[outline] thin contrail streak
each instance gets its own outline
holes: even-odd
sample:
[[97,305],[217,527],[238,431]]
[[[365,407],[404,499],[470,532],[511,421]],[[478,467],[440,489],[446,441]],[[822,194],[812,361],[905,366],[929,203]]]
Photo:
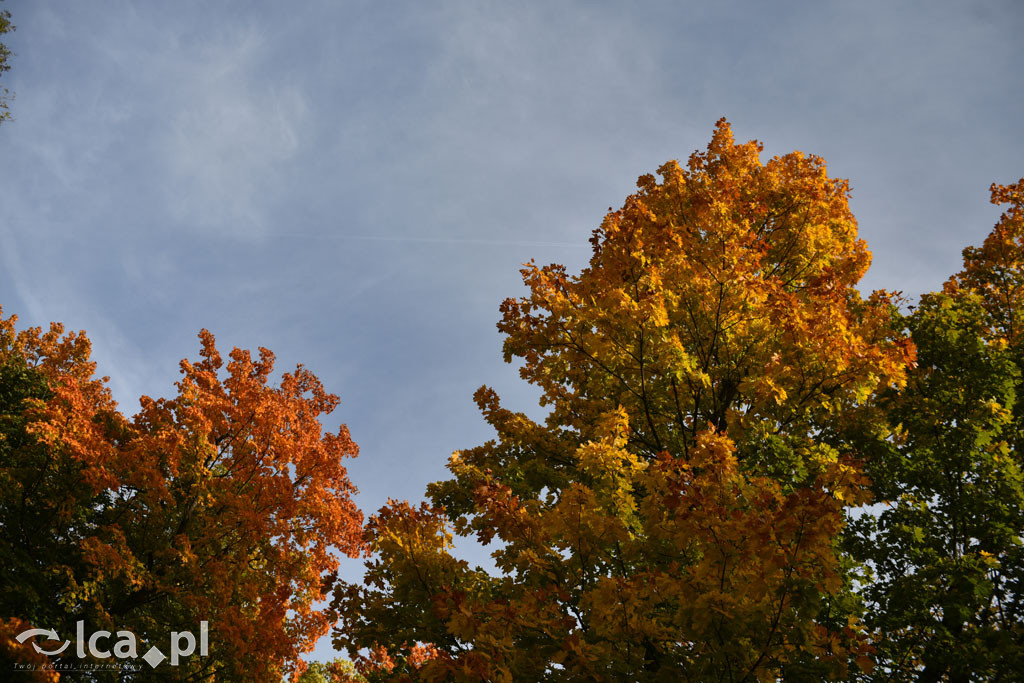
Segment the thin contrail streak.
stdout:
[[498,246],[519,246],[542,247],[575,248],[590,248],[589,243],[585,241],[578,243],[559,242],[528,240],[498,240],[474,238],[452,238],[430,237],[400,236],[380,236],[310,233],[273,233],[268,236],[279,238],[300,238],[363,241],[428,243],[439,244],[456,244]]

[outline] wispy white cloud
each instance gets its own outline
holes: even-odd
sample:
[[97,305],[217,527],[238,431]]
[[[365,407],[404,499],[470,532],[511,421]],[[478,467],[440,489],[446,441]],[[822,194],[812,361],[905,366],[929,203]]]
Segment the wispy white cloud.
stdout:
[[167,205],[180,222],[233,235],[260,234],[267,226],[267,211],[287,184],[283,181],[289,170],[284,164],[295,157],[300,147],[300,138],[308,109],[306,99],[300,88],[267,74],[263,68],[265,41],[257,29],[247,28],[224,35],[217,43],[204,45],[173,70],[172,81],[177,87],[174,100],[178,108],[170,113],[171,124],[158,144],[168,171]]

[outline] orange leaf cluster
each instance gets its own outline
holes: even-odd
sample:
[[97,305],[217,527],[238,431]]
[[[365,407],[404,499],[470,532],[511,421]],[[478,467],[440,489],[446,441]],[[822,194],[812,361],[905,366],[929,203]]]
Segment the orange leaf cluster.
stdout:
[[[154,400],[143,395],[140,412],[131,419],[122,416],[89,359],[89,343],[83,333],[64,335],[60,326],[16,332],[11,318],[0,321],[0,347],[3,363],[20,363],[44,380],[49,396],[25,401],[26,432],[46,456],[32,465],[10,470],[20,473],[10,481],[22,494],[22,505],[53,510],[44,521],[55,536],[69,538],[60,546],[68,561],[52,558],[49,599],[63,606],[67,624],[81,617],[93,628],[132,629],[138,637],[165,640],[172,629],[197,631],[200,620],[211,623],[210,658],[189,660],[190,674],[243,675],[248,680],[278,680],[332,625],[331,612],[316,605],[325,598],[338,566],[337,550],[354,556],[361,552],[361,514],[351,499],[355,491],[342,462],[359,451],[343,425],[336,433],[324,432],[320,422],[339,402],[302,365],[271,386],[274,356],[264,348],[257,357],[236,348],[225,365],[209,332],[201,332],[201,361],[183,361],[175,398]],[[37,485],[50,474],[64,478],[64,484],[48,490]],[[85,488],[78,499],[58,499],[64,486]],[[9,457],[28,462],[30,447],[26,446]]]

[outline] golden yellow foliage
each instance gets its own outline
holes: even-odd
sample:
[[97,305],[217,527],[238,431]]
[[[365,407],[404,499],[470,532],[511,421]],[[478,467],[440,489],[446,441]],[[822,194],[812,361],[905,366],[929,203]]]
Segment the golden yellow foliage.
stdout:
[[[871,260],[848,206],[847,182],[829,178],[823,160],[797,152],[761,163],[759,143],[735,144],[728,124],[720,120],[707,151],[694,154],[685,168],[672,161],[638,180],[638,190],[594,232],[591,264],[575,277],[559,265],[524,267],[525,297],[506,300],[501,307],[505,360],[520,359],[522,377],[540,388],[550,412],[543,425],[502,407],[494,391],[482,387],[475,398],[498,440],[454,454],[448,465],[454,478],[430,486],[431,508],[391,505],[380,515],[403,520],[368,531],[379,557],[368,566],[367,587],[348,586],[337,594],[342,620],[335,642],[352,650],[373,646],[398,656],[407,643],[432,643],[439,655],[416,667],[395,664],[382,679],[453,680],[774,680],[778,676],[838,677],[851,666],[871,667],[860,625],[843,611],[848,582],[835,547],[847,507],[865,502],[867,482],[854,459],[824,441],[836,417],[857,407],[879,388],[901,385],[914,350],[895,333],[887,294],[862,298],[855,287]],[[497,577],[453,559],[442,540],[450,532],[496,543]],[[426,537],[417,554],[398,548]]]

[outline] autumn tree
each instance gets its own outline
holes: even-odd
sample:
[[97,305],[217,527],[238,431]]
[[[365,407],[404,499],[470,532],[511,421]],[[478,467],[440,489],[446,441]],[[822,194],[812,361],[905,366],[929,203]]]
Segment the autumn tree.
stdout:
[[[858,621],[845,560],[835,547],[846,509],[868,499],[858,461],[820,437],[834,432],[833,423],[882,388],[901,385],[913,348],[896,334],[889,297],[880,292],[864,300],[855,287],[871,260],[849,210],[847,182],[829,177],[822,159],[796,152],[761,163],[758,142],[737,144],[723,119],[705,152],[693,154],[685,168],[672,161],[638,180],[638,190],[593,233],[591,264],[575,277],[560,266],[527,265],[522,272],[529,294],[502,304],[505,360],[520,360],[522,377],[541,389],[548,417],[540,423],[505,408],[486,386],[475,397],[498,439],[451,456],[451,479],[429,486],[430,504],[390,503],[369,521],[365,539],[375,552],[362,585],[340,585],[334,598],[342,619],[335,645],[370,653],[359,661],[368,679],[553,680],[819,680],[871,668],[870,651]],[[494,544],[498,576],[472,568],[449,553],[455,534]]]
[[279,681],[330,627],[330,615],[321,605],[339,564],[333,553],[359,554],[361,515],[351,499],[354,490],[342,462],[358,452],[344,425],[336,432],[323,432],[320,422],[338,403],[302,365],[272,386],[274,355],[262,348],[257,357],[235,348],[226,364],[209,333],[202,331],[199,362],[182,361],[176,396],[168,399],[141,398],[141,411],[130,419],[121,414],[89,358],[90,345],[83,333],[65,335],[61,327],[16,331],[14,317],[0,320],[0,437],[0,616],[74,637],[76,620],[85,620],[87,634],[99,629],[134,631],[140,642],[140,656],[154,643],[166,654],[171,630],[198,633],[201,620],[209,623],[209,656],[193,656],[163,673],[179,680]]
[[851,540],[856,555],[873,566],[874,579],[865,585],[869,623],[876,629],[880,663],[878,681],[990,681],[1015,679],[1024,668],[1024,482],[1022,453],[1024,428],[1024,327],[1024,178],[1013,186],[992,186],[992,202],[1010,205],[982,246],[964,250],[964,269],[948,281],[942,291],[928,294],[904,320],[919,353],[919,364],[910,374],[905,391],[884,394],[878,404],[893,427],[891,437],[870,439],[871,433],[860,431],[861,448],[870,455],[870,471],[877,497],[886,503],[880,512],[858,519]]

